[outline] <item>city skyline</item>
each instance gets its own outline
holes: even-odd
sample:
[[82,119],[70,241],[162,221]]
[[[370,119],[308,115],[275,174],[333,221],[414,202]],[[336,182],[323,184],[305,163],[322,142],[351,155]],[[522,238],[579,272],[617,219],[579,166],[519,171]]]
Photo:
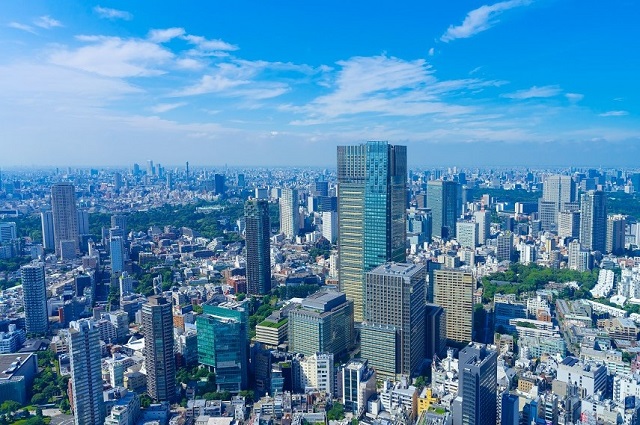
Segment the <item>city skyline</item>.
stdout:
[[1,5],[0,87],[4,92],[0,113],[7,124],[0,132],[6,146],[1,166],[91,165],[110,166],[152,158],[161,163],[253,165],[331,165],[335,146],[380,139],[409,147],[409,166],[444,164],[468,165],[591,166],[629,166],[640,151],[637,106],[638,81],[634,77],[640,57],[632,42],[639,34],[632,17],[639,6],[629,1],[604,6],[546,0],[461,2],[445,6],[412,3],[402,8],[375,6],[365,9],[332,1],[322,5],[294,4],[282,9],[244,2],[220,5],[140,5],[114,2],[106,4],[32,2],[26,5],[11,1]]

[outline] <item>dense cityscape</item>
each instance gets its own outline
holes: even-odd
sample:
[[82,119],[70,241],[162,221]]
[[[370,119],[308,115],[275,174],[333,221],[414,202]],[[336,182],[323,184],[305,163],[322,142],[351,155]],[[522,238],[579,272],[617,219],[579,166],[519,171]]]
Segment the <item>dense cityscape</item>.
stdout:
[[0,423],[153,424],[289,424],[315,423],[416,424],[634,424],[640,422],[640,280],[639,169],[509,169],[407,168],[408,147],[380,141],[337,147],[336,168],[260,168],[164,166],[151,160],[125,168],[7,169],[0,176],[0,353]]

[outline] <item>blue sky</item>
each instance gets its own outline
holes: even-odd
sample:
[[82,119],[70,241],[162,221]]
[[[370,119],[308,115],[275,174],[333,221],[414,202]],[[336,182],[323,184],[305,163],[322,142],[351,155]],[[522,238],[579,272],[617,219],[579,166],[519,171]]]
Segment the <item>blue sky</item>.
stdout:
[[506,165],[639,166],[640,150],[640,43],[640,27],[636,23],[640,8],[636,1],[556,0],[358,2],[354,1],[230,1],[153,2],[5,1],[0,4],[0,167],[31,165],[124,165],[151,159],[162,164],[237,165],[334,165],[336,145],[379,139],[408,146],[410,164],[475,166]]

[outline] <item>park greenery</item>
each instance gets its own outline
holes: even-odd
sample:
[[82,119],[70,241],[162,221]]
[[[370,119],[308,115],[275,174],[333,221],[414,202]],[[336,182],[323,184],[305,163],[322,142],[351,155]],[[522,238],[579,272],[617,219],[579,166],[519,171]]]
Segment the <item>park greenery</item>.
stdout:
[[590,298],[590,290],[594,287],[598,277],[598,268],[592,271],[582,272],[566,269],[554,269],[533,264],[525,265],[518,263],[512,263],[508,270],[491,274],[482,278],[483,298],[484,302],[491,302],[496,293],[521,295],[527,293],[531,293],[544,288],[549,282],[564,283],[574,281],[578,283],[580,289],[572,290],[568,288],[560,292],[560,297],[573,299]]
[[70,412],[70,405],[67,392],[69,376],[62,376],[59,372],[59,366],[54,353],[48,350],[38,352],[38,365],[40,372],[35,378],[32,389],[32,393],[31,404],[38,405],[52,403],[56,403],[63,412]]

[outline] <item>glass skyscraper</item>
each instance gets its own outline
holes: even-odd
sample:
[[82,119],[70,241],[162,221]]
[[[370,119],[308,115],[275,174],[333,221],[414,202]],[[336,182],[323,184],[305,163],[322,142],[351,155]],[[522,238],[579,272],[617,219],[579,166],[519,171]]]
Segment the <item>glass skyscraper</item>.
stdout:
[[339,273],[340,288],[354,303],[354,319],[359,322],[364,319],[364,273],[388,261],[405,261],[406,215],[407,154],[406,146],[395,146],[381,141],[371,141],[364,144],[349,146],[339,146],[337,151],[338,185],[338,221]]
[[457,220],[460,214],[458,207],[458,193],[459,187],[458,182],[437,180],[438,181],[429,181],[427,185],[427,207],[431,209],[432,213],[432,235],[447,240],[456,237],[456,226]]
[[247,282],[247,293],[253,295],[261,295],[268,294],[271,289],[270,231],[270,222],[268,201],[259,199],[250,199],[246,202],[244,213],[246,226],[245,231],[247,272],[246,270]]

